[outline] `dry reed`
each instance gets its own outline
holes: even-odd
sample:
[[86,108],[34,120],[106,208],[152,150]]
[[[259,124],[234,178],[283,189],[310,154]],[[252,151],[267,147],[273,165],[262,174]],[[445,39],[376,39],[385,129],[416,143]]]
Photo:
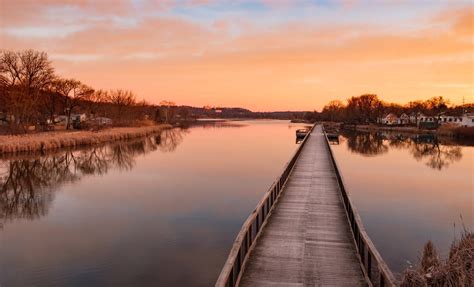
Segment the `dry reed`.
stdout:
[[420,264],[415,270],[406,270],[400,286],[406,287],[417,286],[461,287],[474,286],[474,233],[466,231],[464,231],[459,241],[455,240],[451,247],[449,256],[447,260],[442,261],[438,258],[436,250],[430,241],[425,246]]
[[61,148],[83,146],[94,145],[102,143],[141,137],[151,134],[161,132],[162,130],[172,127],[169,125],[158,125],[154,126],[113,128],[99,131],[91,131],[49,132],[33,134],[10,136],[0,136],[0,154],[26,152],[31,152],[58,149]]

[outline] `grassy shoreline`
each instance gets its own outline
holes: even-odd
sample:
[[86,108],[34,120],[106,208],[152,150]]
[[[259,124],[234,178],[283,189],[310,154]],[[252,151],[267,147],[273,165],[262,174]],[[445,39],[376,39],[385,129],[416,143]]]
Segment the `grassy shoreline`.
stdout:
[[107,129],[99,131],[72,131],[50,132],[21,135],[8,135],[0,136],[0,154],[27,152],[33,152],[58,149],[68,147],[89,146],[114,141],[142,137],[151,134],[160,132],[171,127],[170,125],[158,125],[154,126],[130,127],[120,127]]

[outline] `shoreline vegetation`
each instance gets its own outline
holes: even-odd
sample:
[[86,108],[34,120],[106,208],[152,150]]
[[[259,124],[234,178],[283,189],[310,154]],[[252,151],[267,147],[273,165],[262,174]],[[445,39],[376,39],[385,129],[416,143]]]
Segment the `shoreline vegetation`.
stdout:
[[402,281],[400,286],[404,287],[421,286],[445,286],[449,287],[460,286],[473,286],[474,282],[474,233],[469,231],[464,230],[461,236],[460,240],[454,240],[451,246],[449,253],[448,258],[444,260],[439,257],[435,247],[431,241],[426,243],[419,264],[414,268],[408,269],[404,272]]
[[137,126],[143,121],[152,121],[159,124],[186,125],[199,119],[213,119],[217,118],[226,119],[261,119],[266,118],[286,120],[305,118],[306,111],[253,112],[245,108],[210,106],[195,107],[186,105],[178,105],[172,101],[162,100],[157,104],[138,98],[133,91],[121,89],[112,89],[108,90],[96,89],[74,78],[65,78],[60,75],[56,74],[53,64],[49,59],[47,53],[34,50],[13,51],[3,50],[0,54],[0,135],[28,134],[64,130],[81,130],[117,127]]
[[160,125],[133,127],[117,127],[105,129],[98,131],[88,131],[84,130],[72,131],[59,131],[17,135],[0,135],[0,154],[34,152],[82,146],[89,146],[122,140],[137,138],[160,132],[173,127],[168,124],[160,124]]
[[343,125],[343,123],[335,122],[323,122],[324,126],[328,129],[333,131],[337,131],[343,129],[350,130],[354,130],[364,132],[380,132],[378,131],[397,132],[406,134],[429,135],[434,135],[442,137],[447,137],[459,139],[474,139],[474,127],[463,127],[446,125],[440,126],[437,130],[429,129],[421,129],[417,127],[411,126],[384,126],[372,124]]
[[474,138],[474,128],[470,127],[443,126],[442,126],[436,130],[420,129],[416,127],[389,127],[385,126],[365,125],[358,125],[355,130],[367,132],[376,131],[383,131],[398,132],[416,134],[431,134],[439,136],[459,138]]
[[303,119],[312,122],[322,122],[326,125],[333,127],[364,131],[391,131],[418,134],[430,134],[458,138],[474,138],[474,126],[472,126],[473,121],[474,103],[464,103],[460,105],[451,104],[448,100],[442,97],[433,97],[424,101],[418,100],[402,104],[386,102],[381,99],[375,94],[362,94],[364,95],[351,97],[344,101],[334,100],[325,105],[321,112],[315,111],[309,114]]

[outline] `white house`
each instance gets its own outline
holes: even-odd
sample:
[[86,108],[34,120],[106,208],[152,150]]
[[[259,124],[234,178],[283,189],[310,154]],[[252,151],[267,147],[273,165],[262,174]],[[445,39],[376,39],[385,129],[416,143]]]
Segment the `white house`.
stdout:
[[461,116],[456,116],[444,115],[440,116],[439,121],[439,123],[443,125],[446,124],[456,125],[460,126],[469,127],[474,126],[474,113],[468,113]]
[[113,124],[112,123],[112,119],[105,117],[97,117],[93,119],[94,122],[101,126],[105,126]]
[[87,118],[86,114],[84,113],[80,114],[71,114],[71,122],[82,122],[86,120]]
[[414,112],[409,115],[409,120],[411,124],[417,124],[417,120],[420,116],[422,114],[418,113],[418,114]]
[[403,113],[399,118],[399,124],[405,125],[410,124],[410,118],[407,114]]
[[421,122],[435,122],[437,121],[437,117],[431,116],[427,116],[423,114],[420,114],[418,118],[418,125]]
[[462,119],[461,126],[468,127],[473,127],[474,125],[474,113],[467,113],[462,116]]
[[63,115],[58,115],[60,116],[55,116],[54,119],[54,123],[57,124],[61,124],[66,125],[67,121],[67,116]]
[[442,124],[452,124],[461,125],[462,121],[462,116],[457,116],[443,115],[439,117],[439,123]]
[[437,116],[426,116],[421,114],[418,119],[418,125],[422,124],[431,123],[438,123],[441,125],[449,124],[454,125],[462,126],[466,127],[470,127],[474,126],[474,113],[468,113],[461,116],[459,116],[443,115],[438,118]]
[[395,114],[391,113],[390,113],[381,119],[382,124],[389,125],[395,125],[399,124],[399,119]]
[[428,116],[421,114],[420,114],[418,118],[417,126],[418,128],[429,129],[436,129],[438,126],[438,118],[434,116]]

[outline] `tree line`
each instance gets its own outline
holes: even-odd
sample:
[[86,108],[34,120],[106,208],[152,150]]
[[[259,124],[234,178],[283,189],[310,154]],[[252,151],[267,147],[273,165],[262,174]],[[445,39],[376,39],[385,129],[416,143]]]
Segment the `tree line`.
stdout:
[[[135,94],[131,91],[122,89],[102,90],[97,90],[79,80],[62,77],[56,74],[52,63],[49,59],[47,53],[33,50],[17,51],[0,50],[0,133],[26,133],[32,127],[37,131],[51,130],[57,116],[66,116],[66,129],[71,129],[71,118],[73,114],[84,113],[95,119],[102,117],[111,119],[114,126],[126,126],[143,124],[143,120],[147,119],[160,123],[175,123],[179,121],[191,121],[196,117],[219,117],[220,115],[207,108],[199,108],[187,106],[178,106],[172,101],[163,100],[157,105],[150,104],[144,100],[138,100]],[[224,108],[225,115],[232,116],[240,115],[246,109],[234,108]]]
[[404,105],[382,101],[376,94],[365,94],[358,96],[349,97],[345,102],[337,100],[331,101],[323,107],[321,112],[314,111],[305,115],[305,119],[316,121],[324,121],[345,122],[357,124],[362,124],[377,123],[380,118],[392,112],[398,116],[404,113],[408,115],[413,115],[416,121],[421,114],[428,116],[438,117],[444,114],[461,115],[465,112],[470,112],[474,111],[474,104],[470,103],[461,105],[451,105],[449,101],[441,96],[437,97],[433,97],[424,101],[421,100],[411,101]]
[[12,133],[19,133],[26,132],[29,127],[33,126],[40,130],[45,129],[55,121],[55,116],[60,115],[66,116],[67,129],[71,129],[71,115],[75,113],[86,113],[95,117],[105,117],[113,119],[114,125],[127,125],[136,120],[142,119],[147,116],[154,117],[156,113],[156,108],[145,101],[138,101],[136,95],[131,91],[122,89],[108,90],[97,90],[75,79],[64,78],[56,74],[51,62],[46,53],[33,50],[23,51],[0,51],[0,121]]
[[25,133],[33,126],[37,130],[48,130],[55,121],[55,117],[59,115],[66,116],[66,129],[71,129],[71,116],[76,113],[85,113],[95,118],[100,117],[110,118],[116,126],[133,125],[144,119],[151,119],[159,122],[172,123],[178,120],[186,121],[195,117],[252,117],[302,119],[310,121],[331,121],[357,123],[376,123],[379,118],[389,113],[406,114],[437,116],[447,112],[459,115],[466,111],[470,112],[474,111],[474,104],[460,105],[456,106],[452,105],[443,97],[434,97],[425,101],[412,101],[404,105],[390,103],[380,100],[376,94],[366,94],[349,98],[345,102],[334,100],[325,105],[321,112],[294,113],[290,112],[272,113],[256,113],[240,108],[222,108],[218,114],[216,109],[196,108],[184,106],[178,106],[172,101],[163,101],[158,105],[152,105],[143,100],[139,101],[132,91],[122,89],[108,90],[97,90],[75,79],[64,78],[56,74],[53,66],[46,53],[33,50],[23,51],[0,51],[0,128],[6,129],[10,133]]

